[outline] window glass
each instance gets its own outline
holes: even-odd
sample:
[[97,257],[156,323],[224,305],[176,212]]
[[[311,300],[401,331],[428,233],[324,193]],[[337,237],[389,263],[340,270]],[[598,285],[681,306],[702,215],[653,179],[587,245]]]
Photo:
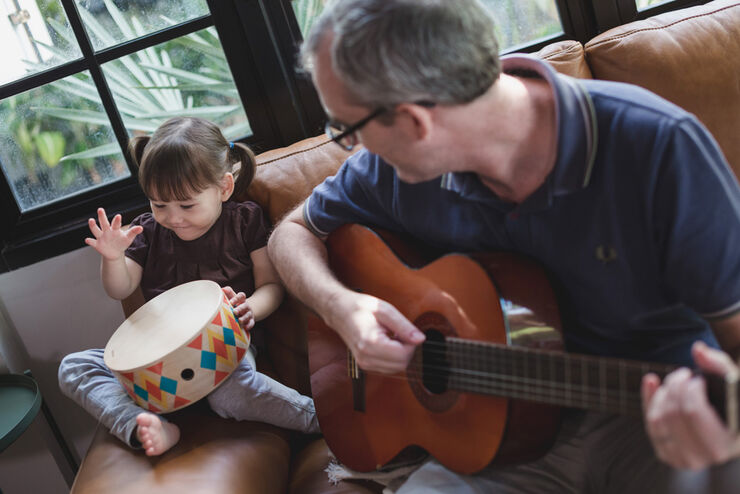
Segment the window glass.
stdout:
[[81,53],[69,23],[59,0],[19,0],[0,2],[0,63],[3,67],[0,71],[0,84],[11,82],[26,76],[81,57]]
[[131,135],[149,134],[168,118],[176,116],[196,116],[208,119],[218,124],[228,139],[240,138],[251,134],[251,130],[215,29],[211,27],[141,51],[103,65],[103,71],[125,125]]
[[0,101],[0,164],[20,208],[23,212],[131,175],[99,100],[89,73],[84,72]]
[[496,21],[496,31],[500,50],[516,48],[563,32],[555,0],[481,0],[491,11]]
[[308,33],[314,21],[322,11],[328,0],[292,0],[291,4],[295,13],[297,21],[301,31],[304,35]]
[[84,25],[96,50],[102,49],[147,35],[167,27],[210,14],[205,0],[75,0]]
[[[496,20],[496,30],[501,51],[534,42],[543,38],[562,33],[562,27],[557,9],[555,0],[482,0],[483,4],[490,9]],[[306,34],[315,19],[321,12],[328,0],[293,0],[292,5],[302,33]]]
[[636,5],[638,10],[643,10],[647,8],[672,1],[674,0],[636,0]]

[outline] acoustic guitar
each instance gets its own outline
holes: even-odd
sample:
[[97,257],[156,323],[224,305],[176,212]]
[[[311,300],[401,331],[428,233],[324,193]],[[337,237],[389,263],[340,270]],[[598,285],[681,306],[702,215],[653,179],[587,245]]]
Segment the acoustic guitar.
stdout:
[[[392,375],[363,372],[337,334],[317,317],[309,317],[308,330],[312,390],[320,425],[330,449],[343,464],[357,471],[369,472],[386,464],[409,446],[422,447],[449,469],[462,473],[473,473],[489,465],[528,461],[543,455],[552,444],[559,427],[563,406],[641,417],[640,379],[649,371],[664,376],[675,368],[665,365],[565,353],[562,344],[559,312],[549,281],[537,263],[512,253],[450,254],[435,258],[391,235],[354,224],[337,229],[327,240],[330,268],[347,287],[387,300],[426,334],[426,342],[420,346],[405,372]],[[709,399],[731,429],[738,430],[737,379],[707,376]]]

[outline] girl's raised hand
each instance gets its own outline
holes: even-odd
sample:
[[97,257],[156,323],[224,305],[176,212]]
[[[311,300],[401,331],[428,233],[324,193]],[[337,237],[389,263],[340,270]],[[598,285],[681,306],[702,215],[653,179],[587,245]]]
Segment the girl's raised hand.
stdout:
[[136,236],[143,231],[143,227],[138,225],[125,230],[121,228],[122,219],[120,214],[117,214],[109,224],[104,208],[98,208],[97,212],[98,216],[98,222],[93,218],[88,219],[88,224],[91,232],[94,238],[86,238],[85,243],[93,247],[100,253],[103,258],[113,261],[123,257],[125,251],[131,244]]

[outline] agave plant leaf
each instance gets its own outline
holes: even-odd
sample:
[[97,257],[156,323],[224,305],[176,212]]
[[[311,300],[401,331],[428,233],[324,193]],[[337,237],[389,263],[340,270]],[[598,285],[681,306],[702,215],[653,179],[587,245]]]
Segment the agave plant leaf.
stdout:
[[[110,126],[110,121],[105,113],[86,110],[54,107],[34,107],[33,110],[66,120],[80,122],[88,124]],[[127,128],[147,132],[153,132],[161,122],[154,122],[144,119],[140,119],[128,118],[122,115],[122,117]]]
[[211,84],[178,84],[175,81],[175,84],[167,86],[139,87],[139,89],[162,89],[175,88],[181,91],[213,91],[234,98],[238,98],[238,93],[233,82],[223,82]]
[[168,67],[157,65],[142,64],[141,66],[149,69],[171,75],[180,80],[184,80],[202,84],[217,84],[221,81],[184,70],[172,67]]
[[111,46],[116,44],[116,40],[105,27],[102,26],[92,14],[85,9],[77,9],[81,17],[86,30],[95,36],[106,46]]
[[169,111],[158,113],[146,114],[143,118],[164,119],[177,116],[197,116],[203,118],[211,118],[222,117],[233,112],[241,109],[239,105],[227,105],[223,106],[209,106],[194,108],[185,108],[175,111]]
[[116,154],[121,154],[121,148],[117,142],[114,142],[88,149],[84,151],[67,155],[61,158],[60,162],[76,160],[89,159]]
[[132,30],[122,13],[114,3],[112,0],[104,0],[104,3],[109,13],[125,38],[126,39],[132,39],[137,36],[133,29]]
[[215,59],[221,62],[225,62],[222,50],[219,46],[207,41],[197,33],[192,33],[188,35],[177,39],[173,41],[187,48],[195,50],[203,54],[212,56]]

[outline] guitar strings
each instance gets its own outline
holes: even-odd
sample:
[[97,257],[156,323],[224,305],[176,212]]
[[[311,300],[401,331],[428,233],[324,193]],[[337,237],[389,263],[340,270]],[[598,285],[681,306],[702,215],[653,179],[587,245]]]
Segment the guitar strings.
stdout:
[[[604,411],[612,411],[616,408],[623,413],[630,413],[639,414],[641,399],[639,392],[626,391],[623,393],[615,392],[591,386],[579,387],[570,387],[563,385],[548,383],[544,385],[545,381],[528,379],[534,383],[523,387],[514,382],[518,380],[521,382],[522,378],[513,378],[507,375],[500,375],[491,374],[500,380],[494,383],[489,379],[481,379],[474,376],[465,376],[461,382],[473,386],[474,390],[465,389],[461,391],[476,391],[483,394],[498,395],[509,398],[540,402],[566,406]],[[368,371],[362,371],[368,374],[385,378],[406,381],[417,380],[424,383],[423,374],[407,369],[407,376],[383,374],[378,372]]]
[[[639,391],[627,392],[627,387],[639,390],[639,378],[650,369],[644,364],[636,365],[630,362],[621,361],[624,370],[639,370],[640,376],[620,374],[620,390],[612,390],[602,385],[611,381],[600,375],[601,385],[593,385],[586,375],[580,372],[581,368],[575,367],[576,374],[581,374],[580,384],[571,384],[567,382],[558,382],[557,378],[543,379],[535,377],[520,377],[514,374],[527,374],[526,370],[522,373],[522,367],[505,355],[495,357],[467,352],[450,350],[446,344],[434,342],[427,342],[426,355],[432,353],[449,358],[454,355],[471,357],[474,363],[481,364],[481,358],[485,359],[484,366],[502,368],[505,373],[500,373],[435,365],[424,365],[425,374],[412,366],[405,371],[408,377],[369,372],[369,374],[404,380],[417,379],[429,383],[451,381],[473,388],[473,390],[487,394],[499,394],[514,398],[531,399],[585,408],[610,409],[615,406],[623,410],[636,408],[629,403],[640,402]],[[565,366],[580,363],[564,352],[546,351],[532,352],[526,348],[516,348],[521,352],[537,356],[542,354],[563,359],[552,361],[548,369],[550,374],[564,373]],[[512,348],[501,345],[499,350],[511,350]],[[583,361],[580,365],[588,370],[587,362]],[[632,381],[631,386],[625,386],[625,381]],[[497,350],[496,345],[491,345],[491,349]],[[594,357],[593,363],[601,364]]]

